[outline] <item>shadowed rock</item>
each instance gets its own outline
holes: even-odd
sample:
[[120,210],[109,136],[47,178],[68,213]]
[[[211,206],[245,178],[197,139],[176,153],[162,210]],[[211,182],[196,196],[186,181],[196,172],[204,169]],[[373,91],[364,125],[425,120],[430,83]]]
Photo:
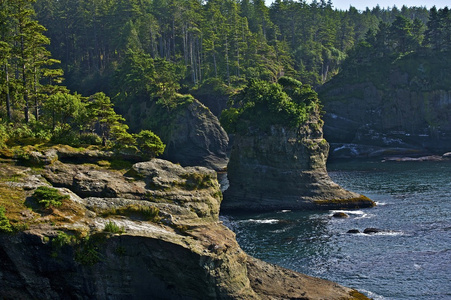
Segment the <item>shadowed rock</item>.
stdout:
[[329,209],[367,207],[374,206],[374,202],[364,196],[344,189],[330,179],[326,169],[326,162],[329,149],[329,145],[323,138],[319,117],[313,114],[307,123],[297,130],[273,125],[269,133],[251,128],[244,134],[236,134],[228,167],[229,188],[225,191],[222,209],[229,210],[246,210],[265,211],[283,209]]
[[[254,259],[242,251],[235,238],[235,234],[221,223],[218,218],[221,195],[215,172],[203,167],[184,168],[163,160],[155,159],[148,162],[137,163],[125,174],[96,166],[56,163],[45,167],[42,172],[47,181],[36,175],[36,170],[0,165],[0,188],[11,189],[7,176],[14,175],[14,189],[31,204],[33,189],[49,182],[61,192],[70,196],[60,207],[42,211],[19,206],[22,202],[15,204],[16,216],[13,211],[7,215],[19,222],[27,222],[26,230],[12,234],[0,234],[0,272],[1,279],[0,298],[11,299],[197,299],[368,299],[356,291],[326,280],[311,277]],[[121,232],[115,233],[105,230],[107,225],[114,223]],[[33,177],[33,185],[26,185],[32,190],[20,190]],[[19,212],[28,211],[27,215]]]

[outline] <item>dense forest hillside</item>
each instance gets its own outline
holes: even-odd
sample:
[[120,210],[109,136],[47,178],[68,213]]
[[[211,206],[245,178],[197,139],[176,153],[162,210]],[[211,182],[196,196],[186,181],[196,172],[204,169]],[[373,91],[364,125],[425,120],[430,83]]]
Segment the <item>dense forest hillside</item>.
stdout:
[[[347,11],[335,10],[331,1],[275,1],[268,8],[262,0],[228,0],[224,1],[168,0],[95,1],[91,0],[17,0],[0,3],[0,65],[0,77],[1,119],[16,124],[28,124],[33,132],[41,131],[40,136],[71,136],[76,145],[90,140],[96,143],[135,146],[138,137],[128,132],[128,125],[135,134],[144,129],[150,129],[161,135],[165,130],[153,126],[156,122],[140,122],[133,113],[144,107],[156,107],[171,117],[186,105],[186,93],[191,95],[208,105],[217,116],[226,107],[228,97],[242,90],[251,79],[275,82],[282,74],[318,88],[339,74],[340,82],[382,78],[371,73],[389,71],[388,65],[408,57],[420,56],[427,60],[441,52],[445,57],[449,50],[451,21],[449,8],[427,10],[423,7],[382,8],[378,6],[361,12],[351,6]],[[437,81],[439,85],[447,85],[440,75],[426,81]],[[100,109],[95,106],[105,106],[111,115],[99,115]],[[23,134],[3,126],[1,130],[19,136]],[[118,112],[127,117],[128,122],[113,110],[113,103]],[[83,133],[84,141],[78,141]]]
[[[422,27],[420,23],[398,16],[391,25],[381,23],[377,31],[369,33],[350,53],[339,74],[319,89],[322,101],[327,111],[325,133],[327,139],[343,150],[343,144],[353,144],[350,148],[354,148],[354,155],[369,155],[378,153],[377,147],[391,148],[400,154],[414,150],[419,151],[446,152],[451,146],[451,80],[448,75],[451,71],[451,14],[447,8],[437,10],[433,8],[424,31],[416,29]],[[348,151],[341,151],[341,155],[353,155]],[[367,150],[355,144],[370,146]]]
[[392,22],[398,14],[412,20],[417,19],[418,31],[428,21],[429,13],[425,8],[403,8],[382,9],[378,6],[361,13],[351,6],[348,11],[333,10],[333,2],[276,1],[268,8],[262,0],[190,1],[170,0],[94,1],[90,0],[74,1],[38,0],[35,5],[38,21],[48,29],[47,34],[52,41],[50,49],[54,56],[62,61],[69,87],[83,93],[103,91],[110,95],[122,94],[124,83],[117,85],[117,71],[122,70],[131,74],[136,70],[124,63],[130,59],[154,60],[153,71],[157,74],[151,76],[156,85],[163,85],[175,88],[194,89],[209,81],[238,86],[248,79],[257,77],[261,79],[272,80],[283,73],[315,86],[324,83],[339,71],[340,64],[346,57],[348,51],[364,37],[368,30],[376,30],[380,22]]

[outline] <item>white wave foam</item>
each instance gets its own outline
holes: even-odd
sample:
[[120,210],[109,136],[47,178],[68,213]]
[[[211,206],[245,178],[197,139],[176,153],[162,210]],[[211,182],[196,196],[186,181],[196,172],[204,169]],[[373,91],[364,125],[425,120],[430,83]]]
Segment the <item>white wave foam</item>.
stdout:
[[370,298],[374,300],[383,300],[388,299],[381,295],[379,295],[373,292],[367,290],[361,289],[359,289],[359,291],[365,294]]
[[395,236],[404,235],[404,233],[400,231],[389,231],[385,232],[379,232],[371,235],[382,236]]
[[250,219],[244,222],[247,222],[261,224],[275,224],[279,222],[279,220],[275,219]]
[[332,214],[337,213],[345,213],[349,215],[362,215],[366,214],[366,213],[360,210],[331,210],[331,212]]
[[388,205],[386,204],[388,203],[384,202],[375,201],[377,207],[378,206],[383,206]]
[[375,216],[374,214],[365,214],[359,217],[354,218],[356,219],[360,219],[371,218]]

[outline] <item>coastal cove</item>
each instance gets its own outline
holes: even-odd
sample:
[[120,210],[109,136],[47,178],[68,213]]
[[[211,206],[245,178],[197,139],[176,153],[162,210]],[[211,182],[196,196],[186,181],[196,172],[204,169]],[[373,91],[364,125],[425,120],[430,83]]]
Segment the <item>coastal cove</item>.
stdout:
[[[346,218],[334,218],[335,210],[321,211],[290,211],[282,210],[271,213],[227,213],[221,217],[225,224],[236,233],[238,242],[244,251],[257,258],[313,276],[324,278],[357,289],[373,299],[449,299],[451,295],[451,275],[449,271],[451,264],[451,178],[451,161],[406,161],[402,162],[374,160],[342,160],[328,164],[329,176],[337,183],[346,189],[366,195],[379,205],[373,208],[343,211],[350,217]],[[363,234],[364,228],[377,228],[384,231],[376,234]],[[361,233],[353,234],[346,232],[355,228]]]

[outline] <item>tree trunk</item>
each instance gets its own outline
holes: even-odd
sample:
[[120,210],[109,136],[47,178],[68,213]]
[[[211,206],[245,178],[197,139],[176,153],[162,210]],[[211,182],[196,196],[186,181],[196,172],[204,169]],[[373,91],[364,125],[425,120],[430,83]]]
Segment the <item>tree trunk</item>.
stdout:
[[39,115],[38,92],[37,87],[38,83],[37,76],[37,71],[35,66],[34,79],[34,90],[35,110],[35,118],[37,122],[39,119]]
[[229,63],[228,46],[228,40],[226,35],[225,40],[225,47],[226,63],[227,79],[228,85],[230,85],[230,80]]
[[6,63],[4,67],[5,67],[6,85],[6,103],[7,117],[8,121],[11,121],[12,119],[11,106],[10,98],[9,83],[9,76],[8,67]]

